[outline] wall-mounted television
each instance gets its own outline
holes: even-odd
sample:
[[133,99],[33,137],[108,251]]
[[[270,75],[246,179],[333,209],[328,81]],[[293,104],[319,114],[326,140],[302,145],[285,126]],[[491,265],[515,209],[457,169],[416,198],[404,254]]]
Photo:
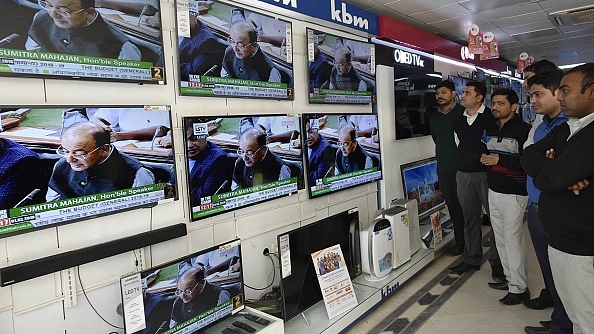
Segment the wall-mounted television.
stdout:
[[303,114],[303,130],[306,149],[306,169],[310,198],[316,197],[359,185],[382,179],[382,172],[377,114]]
[[166,333],[171,334],[198,333],[218,322],[244,309],[245,305],[243,278],[241,262],[241,248],[240,239],[232,241],[188,255],[170,262],[121,278],[120,282],[123,302],[125,330],[125,334],[151,334]]
[[360,227],[358,209],[354,208],[285,233],[278,235],[279,255],[281,259],[281,289],[283,305],[283,317],[286,322],[296,316],[323,299],[311,254],[320,250],[339,244],[345,259],[350,278],[353,279],[362,274],[360,240],[359,233]]
[[160,9],[159,1],[142,2],[138,1],[100,0],[78,0],[67,2],[57,0],[11,0],[0,2],[0,75],[51,78],[69,78],[125,82],[165,84]]
[[189,12],[189,36],[178,36],[178,47],[181,95],[229,97],[242,97],[289,100],[294,99],[293,92],[292,27],[290,22],[262,14],[237,5],[230,5],[217,1],[190,1]]
[[343,36],[333,35],[325,32],[307,28],[308,56],[309,103],[318,103],[366,104],[375,103],[376,93],[375,64],[375,44],[357,41]]
[[419,219],[422,220],[426,218],[431,214],[445,207],[445,200],[440,189],[439,184],[437,170],[437,160],[434,158],[429,158],[405,164],[400,166],[405,198],[411,200],[416,199],[418,203],[418,209]]
[[187,173],[191,215],[191,220],[195,220],[295,193],[304,188],[300,126],[300,118],[296,115],[267,115],[184,117],[183,122],[186,148]]
[[0,108],[2,128],[0,135],[0,152],[3,162],[0,187],[0,237],[26,232],[138,208],[154,206],[164,201],[177,199],[170,106],[96,107],[69,106],[65,107],[49,107],[21,106]]
[[450,76],[450,80],[455,83],[456,93],[458,99],[462,96],[464,88],[465,88],[467,83],[473,81],[472,79],[463,77],[455,76]]

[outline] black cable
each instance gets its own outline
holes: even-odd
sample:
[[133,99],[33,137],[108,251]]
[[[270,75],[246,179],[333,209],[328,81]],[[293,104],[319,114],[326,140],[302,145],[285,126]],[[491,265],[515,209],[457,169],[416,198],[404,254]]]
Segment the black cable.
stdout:
[[[124,329],[124,327],[119,327],[112,324],[102,317],[91,303],[87,295],[82,283],[82,279],[80,273],[80,266],[77,266],[79,282],[84,296],[91,307],[95,312],[104,322],[112,327],[119,329]],[[111,334],[115,332],[113,332],[112,332],[108,334]],[[118,334],[117,333],[117,332],[114,333]]]
[[273,268],[273,278],[270,284],[263,288],[258,288],[252,287],[244,283],[244,287],[245,286],[251,289],[259,291],[267,289],[273,285],[275,279],[276,273],[274,260],[270,256],[271,253],[268,253],[266,256],[271,260]]
[[135,252],[135,250],[132,250],[135,257],[135,266],[138,267],[138,262],[139,264],[138,258]]

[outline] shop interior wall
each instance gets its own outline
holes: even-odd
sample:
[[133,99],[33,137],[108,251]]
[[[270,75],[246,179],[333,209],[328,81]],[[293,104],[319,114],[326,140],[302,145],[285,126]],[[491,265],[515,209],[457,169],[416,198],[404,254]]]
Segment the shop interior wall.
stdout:
[[[143,259],[138,267],[134,264],[139,254],[126,253],[83,265],[74,269],[77,300],[76,306],[65,308],[62,281],[63,271],[0,288],[0,334],[47,334],[124,332],[106,324],[95,314],[82,292],[80,279],[90,302],[106,320],[121,328],[124,321],[115,311],[120,301],[119,278],[123,275],[167,261],[238,237],[242,239],[243,263],[246,284],[260,288],[268,281],[272,263],[261,251],[276,245],[276,235],[356,206],[360,208],[360,221],[365,229],[373,219],[378,209],[403,195],[399,164],[434,156],[434,146],[430,136],[396,141],[392,67],[377,66],[378,104],[374,107],[379,117],[384,175],[384,180],[310,200],[306,191],[287,197],[198,221],[189,224],[186,174],[181,125],[181,118],[185,116],[246,114],[255,113],[284,113],[299,114],[305,112],[339,113],[344,112],[372,112],[372,106],[310,105],[307,101],[307,78],[306,27],[342,34],[355,32],[341,28],[305,23],[279,8],[253,0],[241,2],[279,15],[293,23],[293,57],[295,85],[295,101],[187,97],[178,96],[175,19],[174,2],[161,0],[167,85],[145,85],[67,80],[0,78],[0,104],[5,106],[132,105],[172,105],[176,169],[180,200],[160,205],[154,208],[137,210],[0,239],[0,268],[124,237],[178,223],[187,223],[189,235],[142,249]],[[456,69],[436,61],[435,70],[446,74],[456,74]],[[261,293],[247,288],[246,298],[257,298]],[[274,285],[278,284],[278,266]]]

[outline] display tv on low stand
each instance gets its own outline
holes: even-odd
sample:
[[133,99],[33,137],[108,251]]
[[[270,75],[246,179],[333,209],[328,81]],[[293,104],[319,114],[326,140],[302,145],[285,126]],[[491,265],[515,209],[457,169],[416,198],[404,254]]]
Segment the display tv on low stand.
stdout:
[[98,107],[71,106],[57,107],[18,106],[0,108],[3,130],[0,134],[0,155],[3,161],[3,181],[0,185],[0,237],[2,237],[140,208],[151,207],[177,198],[170,106],[141,106],[119,107],[108,106]]
[[173,334],[199,333],[245,308],[245,303],[240,240],[236,239],[180,258],[175,260],[140,272],[125,276],[120,279],[125,330],[125,334],[158,334],[162,333]]

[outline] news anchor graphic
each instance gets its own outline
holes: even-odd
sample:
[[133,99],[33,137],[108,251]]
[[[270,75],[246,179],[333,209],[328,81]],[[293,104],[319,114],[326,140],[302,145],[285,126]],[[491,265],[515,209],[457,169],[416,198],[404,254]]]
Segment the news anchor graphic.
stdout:
[[[0,185],[0,237],[88,219],[143,207],[151,207],[177,198],[172,142],[170,134],[171,123],[170,106],[139,106],[126,108],[62,107],[37,107],[0,109],[2,113],[17,122],[0,133],[0,145],[2,181]],[[137,116],[134,120],[123,116],[128,114]]]
[[309,72],[309,103],[330,103],[363,104],[375,103],[375,48],[373,44],[350,39],[307,28]]
[[164,84],[162,45],[160,26],[159,1],[153,0],[151,4],[124,0],[21,0],[16,3],[9,1],[0,1],[0,74],[41,77],[70,77],[96,80],[127,81],[147,83],[153,82]]
[[189,35],[179,37],[179,47],[181,95],[190,95],[232,97],[246,97],[272,99],[293,99],[293,78],[291,22],[267,16],[239,7],[226,5],[218,1],[205,2],[189,0]]
[[192,221],[291,194],[304,188],[304,183],[300,137],[300,120],[298,116],[284,115],[185,117],[183,121],[186,133],[187,170],[190,187],[190,203]]

